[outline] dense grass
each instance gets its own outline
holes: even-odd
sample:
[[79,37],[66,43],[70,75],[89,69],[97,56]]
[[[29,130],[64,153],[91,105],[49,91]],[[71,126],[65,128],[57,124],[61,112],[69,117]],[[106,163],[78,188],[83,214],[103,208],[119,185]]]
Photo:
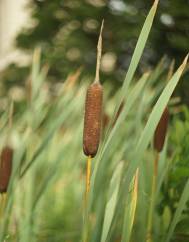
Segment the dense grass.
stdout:
[[[55,92],[49,89],[46,83],[47,75],[47,67],[40,68],[40,53],[37,49],[34,54],[30,82],[26,90],[27,96],[27,104],[19,112],[15,109],[11,129],[8,123],[8,109],[1,117],[1,147],[3,147],[9,133],[9,142],[14,148],[13,170],[7,196],[6,208],[1,215],[0,241],[18,241],[22,242],[37,241],[47,241],[51,242],[66,241],[81,241],[85,228],[83,224],[85,179],[85,157],[82,151],[82,142],[84,103],[87,86],[85,79],[78,82],[77,75],[70,75],[65,83],[58,87]],[[154,71],[143,74],[139,80],[133,80],[136,69],[146,43],[156,10],[157,0],[148,15],[140,36],[128,71],[121,90],[112,97],[112,86],[108,83],[104,84],[105,97],[104,102],[104,111],[109,118],[109,123],[103,126],[101,143],[98,155],[92,160],[92,176],[89,205],[88,236],[88,241],[94,242],[117,241],[170,241],[176,225],[179,220],[187,200],[188,188],[187,182],[173,219],[169,220],[166,216],[158,213],[156,206],[159,202],[160,188],[167,174],[163,172],[167,165],[166,146],[160,155],[157,180],[157,189],[151,194],[153,175],[154,150],[151,144],[156,127],[166,106],[177,84],[186,65],[187,58],[174,74],[169,74],[169,82],[162,73],[162,63],[160,63]],[[116,122],[112,127],[121,102],[125,104]],[[149,215],[149,207],[153,208]]]

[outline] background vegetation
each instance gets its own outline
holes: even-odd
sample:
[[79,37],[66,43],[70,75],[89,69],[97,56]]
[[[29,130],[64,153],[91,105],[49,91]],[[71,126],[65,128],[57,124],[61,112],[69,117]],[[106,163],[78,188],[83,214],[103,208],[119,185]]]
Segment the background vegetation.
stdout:
[[[83,115],[86,90],[92,78],[87,72],[89,68],[83,67],[86,73],[80,69],[70,68],[69,75],[64,79],[64,73],[53,72],[53,63],[46,57],[50,47],[45,48],[45,41],[42,45],[42,53],[39,48],[34,51],[32,67],[28,78],[23,80],[23,97],[14,103],[14,109],[12,127],[9,122],[10,97],[6,93],[4,97],[7,101],[1,114],[0,145],[2,149],[7,142],[14,150],[13,171],[8,191],[5,209],[1,208],[0,231],[0,242],[8,241],[31,242],[42,241],[57,242],[61,241],[72,242],[80,242],[88,234],[88,242],[101,242],[158,241],[167,242],[180,241],[187,242],[189,238],[188,228],[189,222],[189,205],[188,201],[189,187],[188,169],[187,165],[189,148],[187,142],[187,132],[189,125],[189,112],[187,106],[180,104],[180,100],[172,95],[182,75],[188,73],[187,56],[177,69],[173,63],[167,67],[164,58],[150,72],[142,68],[136,74],[151,28],[156,10],[156,1],[149,13],[146,13],[146,19],[144,24],[121,87],[115,91],[115,86],[104,77],[104,105],[102,137],[99,152],[92,162],[92,176],[88,210],[89,216],[83,224],[85,179],[85,157],[82,150]],[[152,193],[154,173],[154,161],[155,153],[152,141],[156,127],[166,106],[169,107],[171,118],[166,143],[163,150],[160,154],[156,190]],[[122,111],[113,127],[112,126],[120,103],[124,103]],[[44,2],[37,1],[38,6],[43,6]],[[57,82],[59,74],[63,81]],[[52,1],[53,6],[60,2]],[[47,64],[47,59],[50,64],[50,70]],[[46,44],[51,44],[50,39]],[[51,82],[56,79],[56,83]]]
[[[49,79],[56,82],[63,81],[70,72],[76,70],[82,66],[85,70],[85,76],[90,76],[94,74],[96,53],[96,46],[98,35],[98,30],[103,17],[105,20],[105,27],[103,37],[104,44],[103,51],[103,56],[101,68],[102,74],[102,80],[108,80],[116,85],[121,85],[125,71],[129,64],[139,33],[152,1],[148,0],[143,1],[139,0],[93,0],[64,0],[47,1],[31,0],[29,6],[32,10],[32,19],[33,23],[32,27],[23,30],[18,36],[15,44],[19,48],[30,54],[31,54],[36,46],[40,46],[43,51],[42,62],[50,64]],[[189,16],[189,3],[185,0],[164,0],[159,2],[159,7],[152,31],[137,72],[141,73],[150,69],[166,54],[165,67],[174,58],[177,67],[184,57],[189,48],[188,37],[189,39],[189,28],[188,24]],[[11,83],[11,85],[16,83],[20,85],[24,82],[28,68],[19,68],[12,64],[1,76],[1,80],[5,80],[5,84]],[[186,87],[188,89],[188,75],[187,73],[179,85],[178,92],[183,102],[189,103]]]

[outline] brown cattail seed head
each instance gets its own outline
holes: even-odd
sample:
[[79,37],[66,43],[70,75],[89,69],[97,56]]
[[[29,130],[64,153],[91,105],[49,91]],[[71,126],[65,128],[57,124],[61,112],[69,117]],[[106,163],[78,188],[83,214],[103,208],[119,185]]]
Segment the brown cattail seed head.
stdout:
[[5,146],[2,150],[0,160],[0,193],[6,193],[7,191],[8,186],[11,174],[12,168],[13,150],[11,147],[7,146]]
[[161,152],[163,148],[165,139],[168,126],[169,118],[169,111],[167,107],[166,107],[157,126],[155,131],[154,138],[154,149],[159,152]]
[[96,155],[98,148],[100,139],[101,127],[102,106],[103,94],[103,89],[100,83],[92,83],[94,84],[90,85],[87,91],[85,107],[84,129],[83,136],[83,150],[85,154],[85,155],[93,157]]

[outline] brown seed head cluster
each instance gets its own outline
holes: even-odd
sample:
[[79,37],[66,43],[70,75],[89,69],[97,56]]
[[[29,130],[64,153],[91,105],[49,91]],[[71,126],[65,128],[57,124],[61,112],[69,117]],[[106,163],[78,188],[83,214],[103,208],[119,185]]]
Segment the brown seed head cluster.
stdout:
[[155,131],[154,138],[154,149],[159,152],[161,152],[163,148],[164,144],[167,131],[169,119],[169,112],[168,107],[166,107],[158,124]]
[[85,107],[84,127],[83,138],[83,150],[85,154],[85,155],[93,157],[96,155],[98,148],[100,139],[101,127],[102,106],[103,96],[103,89],[100,83],[92,83],[94,84],[90,85],[87,91]]
[[11,174],[12,168],[13,150],[11,147],[7,146],[5,146],[2,150],[0,160],[0,193],[6,193],[7,191],[8,186]]

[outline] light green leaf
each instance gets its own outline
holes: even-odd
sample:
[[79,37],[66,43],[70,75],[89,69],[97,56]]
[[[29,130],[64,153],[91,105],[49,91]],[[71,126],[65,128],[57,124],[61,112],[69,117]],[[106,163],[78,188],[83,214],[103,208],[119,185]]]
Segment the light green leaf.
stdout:
[[114,214],[117,201],[118,193],[120,184],[122,168],[123,168],[123,162],[122,162],[120,163],[119,163],[112,177],[110,184],[108,200],[105,211],[105,215],[103,225],[101,240],[101,242],[105,242],[111,225]]
[[133,179],[132,186],[132,192],[128,194],[126,202],[125,212],[124,219],[123,230],[122,234],[122,238],[121,242],[129,242],[132,230],[133,227],[135,214],[137,202],[138,192],[138,168],[136,172],[136,173]]

